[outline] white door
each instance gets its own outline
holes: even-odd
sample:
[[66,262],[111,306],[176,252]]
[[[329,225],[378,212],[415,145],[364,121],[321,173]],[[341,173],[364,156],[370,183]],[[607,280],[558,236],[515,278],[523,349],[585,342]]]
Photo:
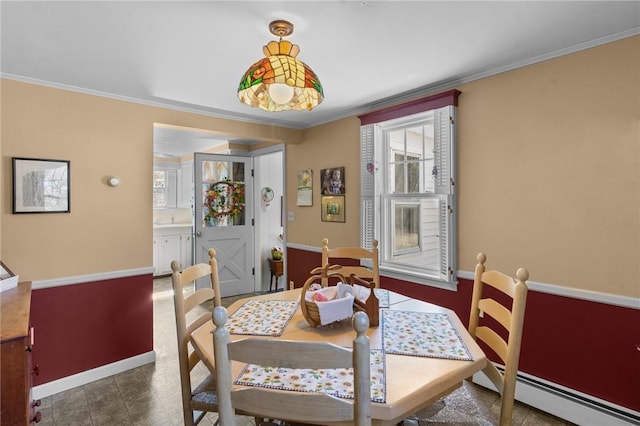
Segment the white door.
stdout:
[[[195,263],[209,263],[208,251],[210,247],[216,249],[221,296],[225,297],[253,292],[255,287],[254,272],[253,191],[252,158],[228,155],[195,153],[194,159],[195,215],[194,227],[195,235]],[[211,285],[208,281],[202,280],[197,283],[198,288]]]

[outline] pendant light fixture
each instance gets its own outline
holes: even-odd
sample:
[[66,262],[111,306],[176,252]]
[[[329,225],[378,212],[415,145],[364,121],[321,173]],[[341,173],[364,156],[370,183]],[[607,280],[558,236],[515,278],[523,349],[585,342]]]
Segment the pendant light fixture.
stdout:
[[305,64],[295,57],[300,51],[299,46],[282,39],[282,38],[293,34],[293,24],[284,20],[276,20],[269,24],[270,32],[279,37],[279,41],[272,41],[262,48],[266,57],[251,65],[242,77],[238,89],[238,96],[240,101],[250,106],[270,111],[311,110],[322,102],[324,98],[322,85],[314,72]]

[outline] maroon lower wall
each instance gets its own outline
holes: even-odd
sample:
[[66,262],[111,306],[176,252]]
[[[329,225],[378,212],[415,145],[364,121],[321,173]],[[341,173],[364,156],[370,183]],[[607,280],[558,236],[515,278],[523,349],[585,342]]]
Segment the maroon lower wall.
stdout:
[[[640,351],[636,348],[640,341],[640,310],[539,292],[529,290],[519,368],[522,372],[619,405],[640,412],[640,399],[637,394],[640,387]],[[444,290],[393,279],[381,277],[381,287],[421,300],[447,307],[455,311],[464,324],[468,324],[473,284],[472,280],[460,279],[457,291]],[[288,277],[299,288],[309,276],[309,271],[321,264],[321,253],[289,248],[287,252]]]
[[34,365],[39,365],[39,375],[34,377],[34,386],[69,376],[118,361],[149,352],[153,350],[153,275],[145,275],[40,289],[32,291],[31,322],[34,328],[35,340],[32,357]]

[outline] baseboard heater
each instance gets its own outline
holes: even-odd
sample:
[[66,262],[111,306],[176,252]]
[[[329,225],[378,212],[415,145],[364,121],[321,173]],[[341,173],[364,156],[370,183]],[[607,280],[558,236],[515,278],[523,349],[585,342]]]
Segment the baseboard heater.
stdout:
[[[640,412],[635,411],[618,405],[524,373],[518,371],[515,399],[518,401],[573,423],[585,426],[620,425],[640,425]],[[482,373],[478,373],[473,376],[473,382],[490,389],[496,390],[490,380]],[[498,370],[504,371],[502,367],[497,365]]]

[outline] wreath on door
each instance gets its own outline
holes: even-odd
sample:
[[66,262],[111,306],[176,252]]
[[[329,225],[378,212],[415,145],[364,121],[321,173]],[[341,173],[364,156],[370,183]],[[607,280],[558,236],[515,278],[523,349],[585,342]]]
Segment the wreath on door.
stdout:
[[245,194],[244,183],[235,182],[225,179],[225,180],[213,183],[209,187],[206,191],[204,199],[205,199],[203,206],[205,210],[205,214],[204,218],[205,222],[220,222],[226,218],[232,219],[238,216],[243,212],[245,205]]

